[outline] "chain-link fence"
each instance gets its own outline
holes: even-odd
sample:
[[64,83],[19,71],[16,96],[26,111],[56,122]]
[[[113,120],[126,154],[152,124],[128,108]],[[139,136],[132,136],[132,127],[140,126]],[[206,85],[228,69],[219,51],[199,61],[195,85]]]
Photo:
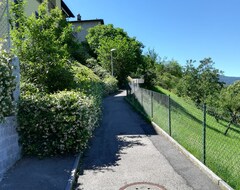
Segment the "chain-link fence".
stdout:
[[196,107],[192,101],[185,100],[173,95],[171,97],[165,94],[155,92],[141,88],[137,88],[133,93],[128,93],[128,100],[136,107],[146,116],[151,119],[190,152],[235,189],[240,190],[240,127],[233,124],[227,135],[224,134],[227,128],[228,122],[222,119],[217,119],[211,114],[209,114],[211,109],[204,106],[201,108]]
[[10,32],[9,15],[9,0],[0,0],[0,40],[1,38],[0,43],[4,43],[3,48],[6,49],[8,52],[10,49]]

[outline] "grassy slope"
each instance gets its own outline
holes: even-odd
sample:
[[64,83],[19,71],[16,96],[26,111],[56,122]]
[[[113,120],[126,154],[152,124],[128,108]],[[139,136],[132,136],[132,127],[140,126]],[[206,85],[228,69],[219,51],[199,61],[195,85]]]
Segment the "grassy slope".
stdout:
[[[240,138],[240,129],[234,126],[234,130],[229,131],[227,136],[223,135],[226,128],[226,122],[222,121],[218,123],[216,121],[211,115],[207,115],[207,134],[206,157],[206,165],[222,178],[234,188],[240,190]],[[203,150],[202,141],[202,129],[203,113],[201,109],[196,108],[193,102],[179,97],[172,93],[160,87],[156,87],[155,91],[171,96],[172,102],[171,100],[172,133],[172,137],[174,138],[182,145],[200,160],[202,160],[202,154]],[[154,94],[153,106],[154,110],[153,119],[160,127],[169,132],[168,125],[168,100],[162,96],[160,99],[158,94]],[[145,102],[150,101],[146,99],[148,98],[143,98]],[[149,102],[146,104],[149,105]]]

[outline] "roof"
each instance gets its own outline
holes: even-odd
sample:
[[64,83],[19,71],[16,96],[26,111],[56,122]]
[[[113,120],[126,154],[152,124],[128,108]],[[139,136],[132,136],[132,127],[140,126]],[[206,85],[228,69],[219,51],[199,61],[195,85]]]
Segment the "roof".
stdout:
[[102,19],[93,19],[89,20],[81,20],[71,21],[68,22],[72,23],[81,23],[94,22],[100,22],[103,26],[104,24],[104,20]]
[[66,17],[70,17],[74,18],[75,16],[74,15],[68,7],[64,2],[65,1],[61,0],[61,5],[63,12],[68,16]]

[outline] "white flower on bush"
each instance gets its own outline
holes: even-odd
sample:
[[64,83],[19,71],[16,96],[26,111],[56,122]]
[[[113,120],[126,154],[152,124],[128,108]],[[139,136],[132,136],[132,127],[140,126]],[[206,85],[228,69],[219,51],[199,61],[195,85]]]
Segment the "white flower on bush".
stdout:
[[0,41],[0,121],[3,120],[4,117],[9,115],[14,112],[14,105],[12,99],[12,94],[15,88],[15,79],[12,75],[12,67],[10,64],[11,59],[11,55],[4,50],[3,51],[2,44]]

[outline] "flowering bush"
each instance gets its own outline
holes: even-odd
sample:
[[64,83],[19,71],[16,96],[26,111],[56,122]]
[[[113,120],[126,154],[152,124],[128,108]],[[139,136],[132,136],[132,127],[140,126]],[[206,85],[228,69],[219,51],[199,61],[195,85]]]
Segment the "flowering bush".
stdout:
[[88,139],[91,137],[92,131],[98,124],[101,116],[101,108],[103,89],[101,81],[90,69],[76,62],[71,64],[76,65],[72,68],[74,76],[72,91],[61,91],[56,93],[50,94],[41,86],[33,83],[25,82],[21,82],[21,99],[20,99],[18,116],[19,124],[18,130],[20,135],[20,141],[22,145],[23,153],[27,155],[36,155],[40,157],[61,154],[78,152],[86,147]]
[[88,97],[82,93],[73,91],[63,91],[50,95],[48,94],[36,93],[32,95],[28,94],[23,95],[19,104],[19,110],[18,115],[19,125],[18,129],[22,146],[23,153],[27,155],[37,155],[40,157],[61,154],[78,152],[86,147],[88,139],[91,135],[93,130],[97,125],[100,117],[101,111],[100,107],[96,103],[93,97]]
[[2,44],[0,41],[0,122],[6,116],[8,116],[13,113],[14,109],[13,101],[13,97],[12,94],[15,88],[15,78],[16,77],[12,76],[12,72],[13,68],[10,63],[11,61],[11,57],[9,53],[2,49]]

